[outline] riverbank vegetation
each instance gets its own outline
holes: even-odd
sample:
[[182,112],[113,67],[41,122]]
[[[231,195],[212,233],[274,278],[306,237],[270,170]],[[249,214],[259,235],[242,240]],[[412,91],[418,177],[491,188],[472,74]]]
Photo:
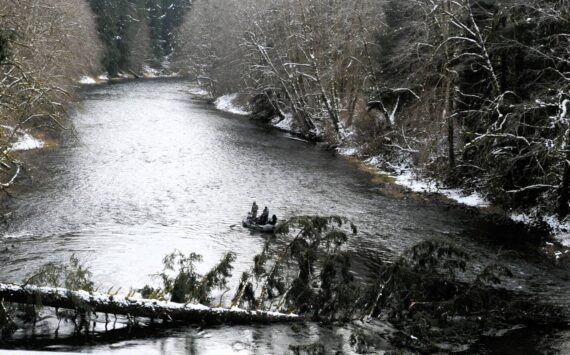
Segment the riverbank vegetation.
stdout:
[[175,35],[175,30],[179,25],[190,6],[191,2],[186,0],[166,0],[162,1],[150,0],[87,0],[96,16],[98,33],[105,47],[103,62],[103,66],[110,77],[115,77],[121,74],[127,74],[141,76],[150,72],[158,74],[168,74],[169,58],[172,54]]
[[0,186],[5,189],[13,184],[21,170],[21,162],[11,153],[10,149],[18,139],[22,138],[22,129],[40,128],[45,132],[54,129],[67,128],[64,118],[77,81],[82,76],[99,71],[102,46],[98,42],[94,19],[88,4],[82,1],[58,1],[24,0],[22,1],[3,1],[0,5],[0,126],[0,150],[2,155],[0,159]]
[[[24,286],[0,285],[0,295],[5,301],[28,305],[24,308],[3,304],[0,315],[1,330],[6,339],[26,321],[34,323],[39,321],[37,312],[44,306],[60,308],[55,315],[58,331],[62,319],[70,319],[78,332],[91,332],[99,321],[96,313],[104,313],[105,330],[111,316],[125,315],[130,326],[139,321],[167,325],[172,323],[211,324],[241,324],[283,322],[315,322],[338,325],[356,322],[362,325],[377,322],[389,322],[394,329],[385,340],[399,347],[422,352],[465,351],[482,336],[498,336],[527,325],[556,326],[565,324],[567,317],[563,310],[506,284],[514,281],[512,271],[497,259],[487,265],[477,266],[463,249],[442,240],[428,240],[411,247],[391,263],[382,265],[365,277],[354,278],[353,256],[346,247],[347,240],[357,237],[356,227],[341,217],[302,216],[293,218],[280,225],[274,237],[268,239],[262,251],[253,258],[251,270],[243,273],[235,290],[228,287],[235,256],[231,253],[226,255],[207,273],[201,275],[195,270],[202,257],[193,253],[186,255],[178,251],[165,257],[163,271],[156,275],[162,283],[159,287],[146,286],[136,292],[132,290],[124,298],[111,289],[105,294],[95,292],[89,271],[74,257],[66,264],[49,264],[27,279]],[[354,349],[361,353],[375,349],[375,342],[366,342],[367,337],[359,333],[351,335]],[[146,299],[134,298],[137,292]]]
[[[26,129],[45,132],[70,128],[65,119],[80,78],[106,72],[110,77],[179,71],[197,81],[213,98],[236,93],[255,119],[285,128],[333,148],[350,148],[354,154],[386,170],[411,169],[446,186],[479,191],[497,206],[559,225],[568,221],[570,210],[570,10],[566,3],[543,0],[411,0],[407,1],[251,0],[163,0],[26,0],[1,2],[0,11],[0,188],[5,190],[15,183],[23,167],[12,147]],[[356,234],[356,227],[344,218],[303,216],[293,218],[280,225],[233,289],[228,286],[236,256],[228,252],[212,269],[201,275],[195,266],[203,257],[178,251],[165,257],[159,282],[121,296],[110,288],[106,294],[97,293],[89,271],[74,256],[68,264],[49,264],[31,276],[22,286],[0,285],[0,300],[28,305],[24,308],[0,304],[0,333],[3,338],[38,320],[42,306],[54,307],[58,333],[60,318],[71,319],[76,331],[88,331],[98,321],[94,314],[114,314],[123,314],[131,326],[139,316],[161,324],[177,322],[204,323],[244,323],[303,320],[331,324],[379,321],[389,323],[394,331],[387,339],[399,347],[422,352],[462,350],[483,335],[499,335],[522,325],[567,325],[568,315],[560,308],[514,288],[515,274],[499,259],[482,266],[458,246],[442,240],[428,240],[414,246],[390,262],[381,263],[367,275],[356,275],[347,241]],[[368,348],[363,336],[351,337],[361,353]],[[138,292],[145,300],[133,299]]]
[[127,74],[133,77],[162,74],[168,65],[168,59],[172,52],[174,33],[189,6],[189,2],[180,0],[164,1],[113,1],[95,0],[61,1],[25,0],[21,1],[5,1],[0,4],[0,114],[1,120],[0,157],[0,187],[4,190],[14,184],[23,169],[23,163],[13,154],[13,150],[40,148],[44,143],[34,139],[26,130],[33,130],[35,134],[47,138],[56,131],[70,128],[65,119],[69,105],[73,100],[79,82],[96,82],[93,77],[102,74],[103,79]]
[[[568,34],[569,12],[566,4],[541,0],[495,0],[461,1],[437,0],[332,2],[319,0],[240,1],[126,0],[83,0],[70,3],[27,0],[17,4],[7,0],[0,9],[0,60],[2,64],[2,108],[5,146],[17,138],[18,127],[63,126],[66,107],[74,90],[73,84],[83,76],[105,72],[111,77],[157,75],[175,72],[191,76],[213,97],[236,93],[251,111],[251,117],[291,130],[332,147],[338,147],[392,174],[412,169],[422,178],[435,179],[440,185],[481,192],[493,204],[528,221],[533,219],[541,226],[564,226],[570,211],[570,170],[567,147],[570,100],[568,93]],[[5,156],[4,187],[12,185],[19,169],[16,159]]]
[[[316,140],[323,140],[334,146],[357,148],[354,153],[386,170],[413,167],[421,176],[439,180],[442,185],[480,191],[492,202],[508,211],[518,211],[555,225],[565,222],[569,211],[570,166],[568,162],[569,82],[569,8],[564,2],[504,0],[451,1],[447,0],[375,1],[344,2],[283,0],[270,2],[222,0],[218,2],[196,1],[180,29],[178,67],[190,74],[214,96],[238,92],[248,99],[253,118],[274,122],[287,122],[290,128]],[[224,9],[225,16],[218,16],[219,9]]]

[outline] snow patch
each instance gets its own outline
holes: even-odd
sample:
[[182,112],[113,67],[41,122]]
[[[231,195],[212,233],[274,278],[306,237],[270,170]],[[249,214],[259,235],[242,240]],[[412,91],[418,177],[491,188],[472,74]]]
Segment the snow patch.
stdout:
[[560,120],[564,120],[565,119],[568,112],[568,107],[570,104],[570,100],[566,99],[561,104],[561,109]]
[[467,194],[463,191],[459,189],[445,189],[440,191],[449,198],[458,202],[459,203],[469,206],[478,207],[489,207],[490,203],[482,196],[479,193],[475,192]]
[[514,213],[510,215],[511,220],[516,221],[514,222],[522,223],[526,225],[530,225],[542,223],[546,223],[551,230],[553,237],[559,241],[563,245],[570,248],[570,221],[566,220],[560,221],[556,215],[550,215],[542,216],[538,215],[537,210],[535,209],[527,213]]
[[511,220],[515,221],[514,222],[526,224],[531,224],[532,220],[532,218],[527,214],[519,213],[515,213],[510,215]]
[[4,129],[10,133],[8,134],[14,134],[14,142],[9,146],[9,151],[23,151],[27,150],[40,149],[46,146],[44,142],[34,137],[26,131],[20,130],[14,133],[14,128],[6,125],[1,125],[0,127]]
[[188,90],[188,92],[192,95],[193,95],[201,97],[207,97],[209,96],[209,92],[199,87],[193,87]]
[[93,77],[87,76],[83,76],[79,81],[80,84],[88,85],[92,85],[97,83],[95,79]]
[[360,152],[360,149],[353,147],[349,147],[347,148],[338,148],[337,151],[340,155],[352,157],[350,156],[358,156]]
[[103,75],[99,75],[97,78],[100,80],[104,81],[108,81],[109,79],[109,78],[108,74],[101,74]]
[[553,215],[548,215],[550,216],[543,217],[543,221],[552,229],[555,238],[560,241],[560,243],[567,247],[570,247],[570,221],[560,221],[557,216]]
[[143,76],[150,78],[155,78],[160,76],[160,71],[150,67],[151,66],[145,65],[142,69]]
[[[490,202],[477,192],[468,193],[461,189],[442,186],[439,182],[422,178],[413,173],[412,169],[404,166],[393,166],[395,172],[391,174],[383,171],[383,173],[393,178],[397,184],[405,187],[414,192],[423,193],[437,193],[445,196],[450,199],[462,204],[473,207],[490,207]],[[380,160],[377,157],[368,159],[365,163],[372,165],[377,165]]]
[[10,150],[15,151],[23,151],[27,150],[40,149],[45,146],[44,142],[34,137],[28,133],[24,132],[18,134],[18,138],[16,142],[12,144]]
[[341,137],[344,142],[349,142],[354,139],[356,135],[356,131],[351,127],[347,128],[343,122],[339,122],[339,129]]
[[248,115],[252,113],[247,111],[233,102],[238,98],[238,93],[233,94],[225,95],[218,98],[215,102],[215,107],[219,110],[239,115]]
[[284,118],[282,120],[281,117],[277,116],[271,120],[271,124],[275,127],[286,131],[293,132],[295,131],[293,125],[294,127],[294,121],[293,114],[289,113],[287,113],[283,114]]

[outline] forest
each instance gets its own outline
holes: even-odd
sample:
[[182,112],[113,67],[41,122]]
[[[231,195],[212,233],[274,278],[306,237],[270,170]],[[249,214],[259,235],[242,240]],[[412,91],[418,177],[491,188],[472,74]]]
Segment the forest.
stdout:
[[[24,325],[45,317],[45,308],[54,308],[58,334],[62,319],[72,320],[74,333],[95,333],[96,314],[105,314],[104,327],[110,324],[109,315],[120,316],[127,326],[137,328],[141,317],[160,329],[171,323],[226,324],[312,323],[361,327],[350,336],[351,350],[365,354],[387,338],[391,347],[417,352],[466,351],[484,334],[504,334],[523,326],[567,328],[566,305],[550,304],[531,292],[515,292],[507,286],[518,277],[511,263],[522,255],[545,254],[567,282],[568,239],[559,239],[570,234],[570,5],[565,1],[543,0],[135,0],[0,0],[0,187],[3,193],[3,222],[10,231],[11,206],[41,177],[59,169],[38,172],[42,166],[21,144],[31,137],[50,149],[67,148],[61,136],[79,138],[75,122],[88,83],[103,85],[175,77],[199,90],[209,104],[227,96],[257,125],[285,130],[296,139],[362,163],[384,183],[404,171],[439,188],[481,195],[504,225],[495,228],[513,236],[517,257],[502,253],[503,241],[496,242],[496,259],[479,262],[469,253],[478,248],[451,243],[455,232],[444,232],[445,240],[431,238],[403,245],[390,262],[374,258],[364,267],[352,246],[360,231],[351,219],[337,216],[338,199],[333,200],[331,212],[317,216],[299,212],[281,219],[272,236],[247,255],[247,269],[234,251],[225,251],[207,271],[197,265],[210,257],[188,249],[154,257],[163,260],[157,283],[131,288],[127,294],[96,288],[89,268],[73,254],[70,259],[51,261],[27,274],[21,285],[0,275],[0,348]],[[387,321],[394,331],[378,340],[378,333],[361,325]],[[317,343],[288,349],[295,354],[323,354],[327,351]],[[323,190],[337,175],[324,173],[312,187]],[[125,113],[144,124],[136,101]],[[153,178],[165,181],[164,196],[172,196],[166,164],[164,176]],[[161,131],[156,129],[142,139],[159,142]],[[57,157],[74,163],[75,150]],[[223,189],[216,176],[205,187]],[[112,210],[115,196],[106,196],[106,209]],[[366,276],[356,275],[354,266],[368,268]],[[238,282],[231,281],[234,267],[242,272]],[[99,150],[94,155],[120,165]],[[211,172],[198,163],[199,175]],[[252,142],[269,151],[268,142]],[[168,161],[171,150],[156,158]],[[228,133],[223,137],[231,144],[235,138]],[[234,148],[242,154],[248,143]],[[116,122],[103,120],[114,131]],[[209,163],[223,164],[224,157]],[[122,137],[110,135],[109,143]],[[6,253],[14,246],[7,240]],[[173,186],[182,184],[184,173]]]
[[379,157],[381,167],[410,166],[421,176],[435,179],[444,185],[479,191],[496,206],[529,214],[539,223],[553,216],[563,224],[569,212],[570,167],[566,143],[568,137],[568,72],[568,6],[557,1],[361,1],[357,2],[317,1],[280,1],[276,2],[242,1],[114,1],[94,0],[62,4],[42,1],[4,2],[2,10],[3,115],[11,127],[31,123],[33,127],[54,124],[59,126],[75,82],[83,75],[107,72],[112,77],[124,74],[139,76],[146,70],[180,73],[198,81],[214,98],[231,93],[239,93],[255,119],[264,121],[292,119],[294,130],[316,141],[324,141],[332,147],[357,147],[360,158]]
[[[569,103],[569,8],[565,2],[501,0],[461,1],[410,0],[406,1],[281,1],[269,3],[250,1],[197,2],[182,26],[180,41],[187,45],[180,45],[180,66],[209,89],[213,96],[240,91],[248,98],[255,118],[265,120],[292,115],[296,128],[306,136],[337,146],[357,147],[362,158],[379,156],[383,166],[410,165],[422,175],[435,178],[445,185],[480,191],[494,204],[508,211],[523,211],[535,216],[538,224],[545,216],[555,216],[563,222],[568,214],[570,174],[567,151]],[[232,9],[233,16],[217,16],[222,9]]]

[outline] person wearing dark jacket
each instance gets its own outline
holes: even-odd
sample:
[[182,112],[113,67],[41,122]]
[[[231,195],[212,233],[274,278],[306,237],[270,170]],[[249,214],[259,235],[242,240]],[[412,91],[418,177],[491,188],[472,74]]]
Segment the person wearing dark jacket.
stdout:
[[269,210],[268,212],[268,207],[266,206],[263,211],[257,222],[259,223],[257,224],[263,225],[267,224],[268,220]]
[[251,210],[251,217],[252,221],[255,221],[257,217],[258,207],[258,206],[254,200]]

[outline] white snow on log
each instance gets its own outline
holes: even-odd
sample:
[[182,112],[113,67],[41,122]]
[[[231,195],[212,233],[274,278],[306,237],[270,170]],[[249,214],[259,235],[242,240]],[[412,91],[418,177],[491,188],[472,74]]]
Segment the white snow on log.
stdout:
[[95,79],[89,76],[83,76],[79,81],[80,84],[88,85],[92,85],[97,83]]
[[73,307],[77,308],[78,300],[83,302],[94,312],[125,314],[142,317],[167,317],[172,320],[185,321],[207,321],[236,323],[275,322],[294,321],[301,320],[301,317],[295,314],[286,314],[274,312],[252,311],[235,308],[214,308],[199,304],[183,304],[165,301],[127,297],[115,295],[108,295],[95,292],[77,291],[72,291],[63,288],[41,287],[31,285],[21,286],[10,284],[0,284],[0,295],[6,302],[27,303],[29,299],[33,299],[40,296],[44,305],[50,307],[68,308]]
[[234,101],[238,98],[238,94],[236,93],[222,96],[218,98],[215,102],[215,107],[219,110],[230,113],[240,115],[248,115],[252,112],[247,111],[242,107],[238,106]]

